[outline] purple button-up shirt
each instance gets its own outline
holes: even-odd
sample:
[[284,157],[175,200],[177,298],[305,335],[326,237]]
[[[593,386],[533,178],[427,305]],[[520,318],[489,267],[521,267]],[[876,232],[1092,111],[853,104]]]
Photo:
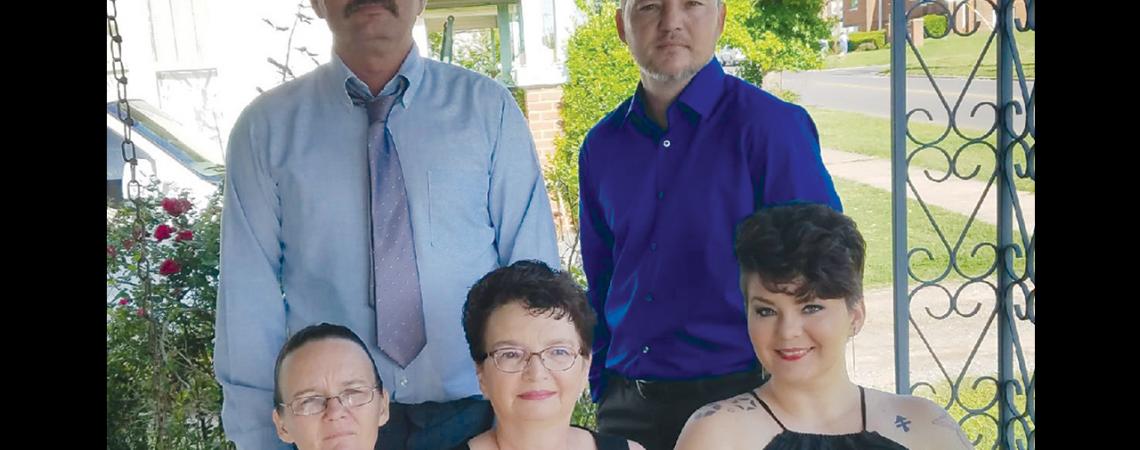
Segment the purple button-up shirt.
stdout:
[[597,124],[587,136],[580,151],[580,227],[583,263],[589,286],[589,299],[598,316],[590,377],[593,400],[600,401],[604,387],[603,368],[629,378],[679,380],[714,376],[751,369],[758,364],[750,342],[733,248],[735,226],[760,207],[795,201],[823,203],[842,211],[841,203],[821,158],[818,131],[804,108],[781,100],[736,77],[726,75],[715,57],[694,77],[667,111],[668,128],[663,130],[645,115],[641,88]]

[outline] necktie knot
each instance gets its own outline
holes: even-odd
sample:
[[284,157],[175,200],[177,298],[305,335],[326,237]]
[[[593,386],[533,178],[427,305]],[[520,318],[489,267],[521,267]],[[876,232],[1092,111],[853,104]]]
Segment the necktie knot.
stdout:
[[366,103],[367,111],[370,124],[386,122],[389,113],[394,105],[396,97],[395,95],[383,95],[377,97]]

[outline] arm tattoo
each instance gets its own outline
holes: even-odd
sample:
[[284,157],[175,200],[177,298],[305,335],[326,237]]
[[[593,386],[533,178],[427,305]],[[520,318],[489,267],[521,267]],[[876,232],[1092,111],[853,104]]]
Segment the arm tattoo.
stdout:
[[895,421],[896,427],[901,429],[905,432],[909,432],[909,427],[912,422],[901,415],[897,415]]
[[698,419],[710,416],[722,411],[729,412],[748,411],[755,410],[758,406],[757,402],[749,396],[738,396],[729,400],[727,406],[723,406],[720,402],[704,406],[694,414],[694,419]]
[[721,409],[721,405],[719,403],[708,405],[703,407],[695,413],[694,418],[699,419],[713,415]]
[[941,415],[931,423],[935,425],[953,430],[963,446],[967,449],[974,449],[974,443],[970,441],[962,429],[949,414],[944,411]]
[[730,400],[733,408],[738,411],[748,411],[755,410],[758,406],[756,400],[750,396],[737,396]]

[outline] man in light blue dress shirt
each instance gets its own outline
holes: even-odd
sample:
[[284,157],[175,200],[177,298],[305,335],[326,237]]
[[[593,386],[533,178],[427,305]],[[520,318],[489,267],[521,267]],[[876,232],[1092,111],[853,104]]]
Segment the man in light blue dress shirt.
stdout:
[[[461,310],[468,288],[485,273],[518,260],[539,259],[557,268],[558,258],[551,211],[530,132],[512,95],[495,81],[461,68],[422,58],[412,40],[411,29],[427,0],[310,0],[334,34],[334,54],[329,62],[256,98],[235,122],[227,152],[215,357],[215,373],[223,388],[223,424],[227,437],[243,449],[289,448],[277,438],[271,419],[274,358],[289,334],[317,322],[343,324],[364,337],[392,401],[390,421],[381,430],[377,449],[448,448],[488,429],[492,416],[488,403],[482,399],[461,327]],[[425,340],[412,360],[398,363],[376,344],[379,300],[373,290],[383,268],[373,269],[373,197],[378,195],[372,178],[369,110],[362,103],[388,94],[395,100],[386,116],[386,147],[396,150],[410,221],[415,270],[407,279],[418,277]],[[310,420],[353,420],[351,415],[335,418],[311,416]]]

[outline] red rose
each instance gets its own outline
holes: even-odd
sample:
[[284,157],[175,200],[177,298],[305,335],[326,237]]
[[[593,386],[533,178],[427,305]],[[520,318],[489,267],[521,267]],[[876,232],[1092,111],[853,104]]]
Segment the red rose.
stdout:
[[160,274],[166,276],[172,275],[178,273],[181,269],[180,265],[175,261],[171,259],[166,259],[161,265],[159,271]]
[[137,311],[137,315],[140,317],[144,317],[146,314],[146,312],[144,308],[139,308]]
[[175,229],[166,224],[161,224],[155,229],[154,234],[154,238],[160,242],[166,239],[171,237]]
[[118,303],[120,304],[118,305],[126,305],[129,301],[128,299],[124,297],[125,298],[120,298]]
[[178,232],[175,238],[175,242],[188,241],[193,239],[193,234],[192,230],[183,230]]
[[108,256],[112,257],[116,256],[116,252],[115,248],[109,245],[107,247],[107,252]]
[[188,199],[180,198],[182,199],[164,198],[162,201],[162,206],[165,211],[172,216],[176,217],[188,211],[191,207],[191,203]]

